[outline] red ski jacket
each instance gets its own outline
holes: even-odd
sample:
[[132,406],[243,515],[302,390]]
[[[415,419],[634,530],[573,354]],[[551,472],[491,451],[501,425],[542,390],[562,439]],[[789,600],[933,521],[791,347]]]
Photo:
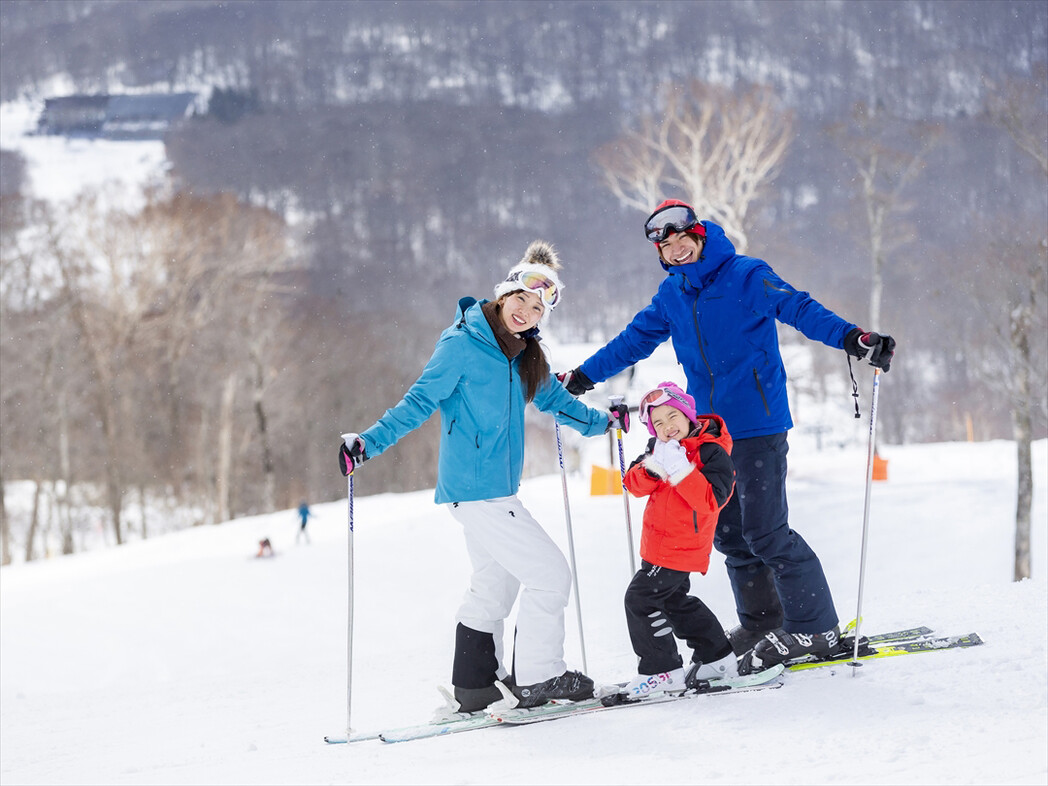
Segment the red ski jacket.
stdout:
[[644,454],[632,463],[625,476],[625,487],[636,497],[649,496],[644,513],[640,552],[643,560],[658,566],[680,571],[706,574],[718,515],[734,491],[734,466],[731,458],[732,440],[722,419],[714,414],[699,415],[697,427],[681,442],[693,468],[667,478],[665,469],[654,461],[651,453],[657,439],[651,438]]

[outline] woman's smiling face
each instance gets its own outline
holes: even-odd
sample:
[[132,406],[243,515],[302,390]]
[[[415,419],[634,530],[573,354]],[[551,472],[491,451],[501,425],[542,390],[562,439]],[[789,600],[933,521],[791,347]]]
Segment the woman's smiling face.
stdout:
[[502,301],[501,312],[502,322],[511,333],[518,334],[525,332],[536,326],[544,313],[545,307],[539,295],[533,292],[521,290],[506,295]]

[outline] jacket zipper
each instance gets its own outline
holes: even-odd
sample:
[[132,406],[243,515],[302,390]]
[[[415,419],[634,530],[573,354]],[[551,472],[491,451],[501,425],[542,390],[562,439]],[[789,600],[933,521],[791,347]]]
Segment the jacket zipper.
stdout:
[[[512,460],[513,450],[511,442],[512,429],[511,425],[513,416],[512,412],[513,402],[512,388],[513,384],[513,362],[511,358],[506,358],[507,362],[508,379],[507,392],[507,438],[506,442],[507,446],[506,466],[507,474],[507,489],[513,488],[512,471]],[[521,468],[521,473],[523,473],[523,464]]]
[[757,389],[761,397],[767,415],[771,416],[769,405],[760,382],[760,378],[757,369],[753,368],[753,374]]
[[789,294],[793,294],[793,290],[775,286],[769,283],[767,279],[765,279],[762,281],[765,291],[765,297],[769,296],[768,294],[769,290],[773,292],[777,292]]
[[714,395],[715,379],[704,349],[701,330],[699,326],[698,313],[698,291],[696,293],[693,303],[693,320],[700,354],[707,369],[710,383],[709,406],[709,410],[712,414],[716,412],[714,405]]

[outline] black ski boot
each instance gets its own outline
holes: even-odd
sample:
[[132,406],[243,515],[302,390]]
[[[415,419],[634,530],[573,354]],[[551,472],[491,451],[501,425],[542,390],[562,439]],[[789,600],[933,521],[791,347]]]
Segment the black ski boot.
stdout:
[[[454,685],[454,698],[459,704],[459,711],[470,713],[485,709],[495,702],[502,700],[504,696],[495,684],[480,688],[465,688]],[[502,680],[503,684],[512,691],[514,684],[512,675]]]
[[739,662],[739,673],[744,675],[764,670],[774,665],[810,655],[821,659],[837,652],[841,645],[839,626],[835,626],[832,630],[817,634],[786,633],[781,628],[768,633]]
[[593,680],[580,672],[574,671],[566,671],[561,675],[542,682],[530,685],[513,687],[512,691],[519,701],[518,706],[522,708],[539,706],[555,699],[577,701],[593,698],[595,688]]
[[454,687],[454,699],[459,703],[461,712],[476,712],[503,698],[502,694],[494,684],[498,678],[499,663],[497,659],[493,634],[472,629],[458,622],[456,629],[456,646],[453,664],[452,683]]
[[746,653],[765,637],[768,631],[754,631],[744,628],[741,624],[726,632],[726,635],[734,653],[738,657]]

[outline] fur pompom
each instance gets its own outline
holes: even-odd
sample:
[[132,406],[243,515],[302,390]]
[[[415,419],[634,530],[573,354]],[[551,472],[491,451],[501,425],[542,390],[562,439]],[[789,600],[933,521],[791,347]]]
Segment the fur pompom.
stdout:
[[541,240],[535,240],[528,247],[520,263],[522,265],[533,264],[544,265],[555,271],[562,269],[558,255],[552,244]]

